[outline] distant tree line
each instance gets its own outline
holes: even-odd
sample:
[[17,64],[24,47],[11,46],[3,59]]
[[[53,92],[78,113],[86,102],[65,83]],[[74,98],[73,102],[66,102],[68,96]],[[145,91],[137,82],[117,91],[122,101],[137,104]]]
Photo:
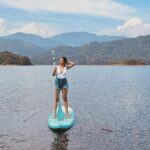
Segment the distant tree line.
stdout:
[[31,61],[30,60],[27,56],[21,56],[18,54],[7,51],[3,51],[5,52],[0,52],[0,65],[32,65]]
[[129,65],[146,65],[145,61],[142,59],[125,59],[127,60],[123,60],[117,61],[111,64],[116,64]]

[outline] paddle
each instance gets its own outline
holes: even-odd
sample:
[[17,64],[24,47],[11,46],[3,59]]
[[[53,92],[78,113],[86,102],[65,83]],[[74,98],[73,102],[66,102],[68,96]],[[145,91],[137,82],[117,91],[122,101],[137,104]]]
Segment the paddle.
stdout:
[[[65,116],[61,106],[60,99],[60,89],[58,89],[58,99],[57,112],[57,117],[59,121],[63,120],[65,117],[63,116]],[[53,60],[52,58],[53,62],[53,67],[55,67],[55,54],[54,53],[56,52],[52,51],[51,52],[52,56]]]

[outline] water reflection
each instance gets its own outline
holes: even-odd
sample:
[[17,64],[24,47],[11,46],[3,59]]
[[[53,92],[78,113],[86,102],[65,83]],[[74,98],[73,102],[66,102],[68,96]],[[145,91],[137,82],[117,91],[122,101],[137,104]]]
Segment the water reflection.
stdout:
[[67,149],[68,145],[68,140],[69,142],[68,138],[68,134],[64,132],[59,132],[61,133],[54,133],[54,139],[52,143],[51,144],[50,150],[67,150],[68,148]]

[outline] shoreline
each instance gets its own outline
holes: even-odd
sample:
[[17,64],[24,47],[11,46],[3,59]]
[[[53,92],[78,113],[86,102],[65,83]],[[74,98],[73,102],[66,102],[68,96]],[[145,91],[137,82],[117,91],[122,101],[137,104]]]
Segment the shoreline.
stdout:
[[16,66],[35,66],[33,65],[19,65],[13,64],[10,64],[6,65],[0,65],[1,66],[13,66],[11,67]]
[[[139,64],[135,65],[121,64],[79,64],[77,65],[76,63],[76,66],[149,66],[150,64]],[[54,66],[51,64],[46,64],[48,65],[43,64],[43,65],[42,64],[30,65],[18,65],[14,64],[2,65],[0,63],[0,66],[5,66],[3,67],[7,66],[5,67],[11,66],[11,67],[15,66],[45,66],[49,65],[50,66]]]

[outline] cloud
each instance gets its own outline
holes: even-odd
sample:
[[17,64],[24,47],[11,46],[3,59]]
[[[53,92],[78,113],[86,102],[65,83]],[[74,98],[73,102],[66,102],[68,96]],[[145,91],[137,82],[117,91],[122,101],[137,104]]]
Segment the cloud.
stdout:
[[22,27],[13,29],[9,31],[9,34],[12,34],[17,32],[30,33],[37,35],[39,35],[43,37],[48,37],[52,36],[56,34],[56,31],[52,29],[46,25],[39,24],[32,22],[27,24],[26,24],[23,26]]
[[2,18],[0,18],[0,36],[2,36],[12,34],[19,32],[28,33],[38,35],[44,37],[49,37],[54,35],[58,32],[54,29],[53,29],[50,27],[44,24],[42,24],[31,22],[24,25],[20,27],[16,28],[7,29],[6,26],[6,25],[8,21]]
[[146,35],[150,34],[150,23],[144,23],[142,19],[135,17],[128,19],[124,24],[117,27],[117,32],[128,37],[135,37],[139,36]]
[[103,31],[98,32],[99,34],[112,35],[119,35],[123,36],[121,35],[128,37],[135,37],[147,35],[150,35],[150,23],[145,23],[141,18],[135,17],[134,17],[127,19],[122,25],[118,25],[116,28],[101,30]]
[[5,35],[6,31],[5,28],[6,20],[2,18],[0,18],[0,35]]
[[138,25],[143,24],[143,20],[141,20],[141,19],[137,17],[134,17],[129,19],[123,24],[124,25],[118,26],[118,31],[120,31],[121,30],[129,27]]
[[113,0],[41,0],[7,0],[3,1],[0,1],[0,4],[4,6],[6,6],[18,8],[26,10],[35,11],[48,11],[53,12],[72,13],[76,13],[83,14],[100,16],[117,19],[127,19],[132,13],[136,12],[136,9],[131,7],[127,5],[116,2]]

